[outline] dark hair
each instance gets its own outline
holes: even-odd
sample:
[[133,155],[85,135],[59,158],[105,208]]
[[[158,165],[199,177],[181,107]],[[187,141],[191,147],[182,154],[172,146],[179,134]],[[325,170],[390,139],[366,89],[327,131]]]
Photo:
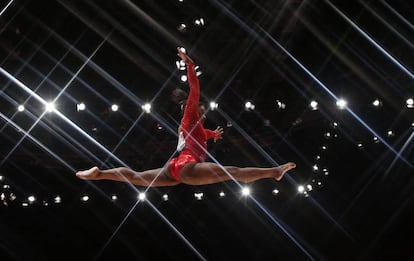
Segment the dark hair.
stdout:
[[[188,96],[188,93],[181,89],[177,88],[173,90],[172,95],[172,99],[176,104],[180,105],[181,111],[184,112],[184,108],[185,108]],[[205,106],[205,102],[202,100],[199,101],[199,106]]]

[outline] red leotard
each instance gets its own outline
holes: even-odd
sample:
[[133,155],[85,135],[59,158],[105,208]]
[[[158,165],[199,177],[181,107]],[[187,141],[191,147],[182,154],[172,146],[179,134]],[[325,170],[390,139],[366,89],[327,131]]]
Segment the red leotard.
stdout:
[[200,90],[199,82],[194,68],[195,64],[189,64],[187,67],[187,73],[189,86],[190,90],[183,116],[181,123],[181,127],[185,140],[185,147],[176,158],[171,159],[169,163],[169,171],[173,178],[179,181],[180,172],[185,165],[192,162],[202,162],[206,160],[207,140],[215,137],[215,132],[204,128],[201,121],[201,116],[198,109],[199,106]]

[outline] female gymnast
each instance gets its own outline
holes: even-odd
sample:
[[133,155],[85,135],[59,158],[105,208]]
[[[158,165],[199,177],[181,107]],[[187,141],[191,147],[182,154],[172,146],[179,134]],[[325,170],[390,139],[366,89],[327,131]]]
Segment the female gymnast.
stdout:
[[102,170],[95,166],[88,170],[76,172],[76,176],[85,180],[111,180],[131,183],[140,186],[150,186],[154,187],[169,186],[173,186],[182,183],[190,185],[203,185],[227,181],[232,179],[240,182],[249,183],[261,179],[268,178],[272,178],[278,181],[281,180],[286,172],[296,167],[295,163],[290,162],[276,167],[267,168],[224,166],[210,162],[206,162],[207,140],[212,139],[216,141],[222,137],[223,129],[219,127],[214,131],[203,128],[205,107],[199,103],[200,95],[200,88],[198,79],[195,72],[193,60],[178,47],[178,56],[186,63],[188,80],[190,90],[179,129],[179,136],[183,142],[179,142],[179,147],[182,143],[184,148],[178,148],[180,154],[176,157],[171,159],[164,167],[156,169],[152,169],[140,172],[124,167]]

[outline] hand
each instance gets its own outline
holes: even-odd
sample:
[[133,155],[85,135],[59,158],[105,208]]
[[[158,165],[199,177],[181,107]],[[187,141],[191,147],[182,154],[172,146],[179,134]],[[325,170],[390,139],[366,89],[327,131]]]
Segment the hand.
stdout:
[[215,135],[214,136],[214,142],[215,142],[220,139],[222,139],[222,135],[224,131],[222,127],[218,126],[214,131]]
[[193,60],[186,54],[181,50],[181,47],[177,47],[177,51],[178,51],[177,55],[184,61],[184,63],[188,65],[189,64],[194,64]]

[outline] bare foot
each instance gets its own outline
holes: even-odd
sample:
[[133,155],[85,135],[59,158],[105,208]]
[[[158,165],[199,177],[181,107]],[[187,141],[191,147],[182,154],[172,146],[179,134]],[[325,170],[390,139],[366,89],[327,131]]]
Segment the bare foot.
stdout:
[[292,162],[291,162],[284,164],[277,167],[278,173],[275,178],[278,181],[280,181],[283,177],[286,172],[296,167],[296,164]]
[[77,177],[86,180],[92,180],[97,179],[97,178],[99,174],[99,168],[95,166],[88,170],[82,171],[78,171],[76,174]]

